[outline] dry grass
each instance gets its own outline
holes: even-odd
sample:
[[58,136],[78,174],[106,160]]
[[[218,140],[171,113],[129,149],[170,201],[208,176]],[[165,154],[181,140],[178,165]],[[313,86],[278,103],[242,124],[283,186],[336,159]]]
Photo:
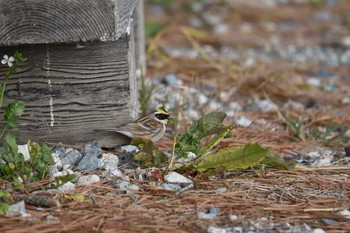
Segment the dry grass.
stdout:
[[[268,218],[268,223],[280,224],[284,223],[297,224],[306,223],[312,227],[320,227],[330,232],[346,232],[350,227],[349,221],[336,212],[350,208],[349,167],[341,171],[331,169],[311,170],[299,168],[294,171],[265,171],[265,175],[257,175],[257,171],[235,172],[213,180],[195,180],[195,188],[178,195],[158,187],[154,182],[133,180],[134,184],[140,185],[142,191],[135,192],[135,198],[120,193],[111,186],[112,180],[104,180],[99,183],[85,187],[80,187],[75,191],[85,195],[87,201],[81,202],[70,202],[67,198],[61,197],[62,206],[58,209],[38,209],[30,206],[28,211],[32,216],[28,218],[12,218],[0,217],[0,223],[3,232],[19,233],[24,232],[165,232],[205,232],[209,225],[228,226],[251,225],[261,218]],[[221,209],[216,219],[207,220],[197,218],[198,212],[206,212],[209,207],[217,207]],[[53,215],[59,219],[59,223],[47,223],[45,220],[48,215]],[[337,224],[325,225],[321,219],[332,219],[338,222]],[[226,188],[226,192],[219,192],[218,188]],[[230,219],[230,215],[236,215],[239,219]]]

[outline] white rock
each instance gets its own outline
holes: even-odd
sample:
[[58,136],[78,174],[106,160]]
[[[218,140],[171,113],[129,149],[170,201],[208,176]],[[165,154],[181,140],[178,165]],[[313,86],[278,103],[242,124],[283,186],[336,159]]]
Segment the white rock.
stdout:
[[326,150],[322,150],[310,152],[306,155],[311,158],[316,158],[316,159],[311,165],[311,166],[316,167],[322,167],[331,165],[331,163],[334,157],[333,155],[334,155],[333,151],[328,150],[324,149]]
[[125,145],[127,146],[122,146],[121,148],[123,152],[130,153],[130,154],[137,153],[139,150],[139,148],[135,146],[131,145]]
[[18,145],[18,153],[22,153],[22,154],[24,157],[24,161],[26,161],[26,162],[30,160],[30,156],[29,149],[27,144],[23,145]]
[[311,232],[314,233],[325,233],[325,231],[321,228],[316,228]]
[[235,119],[236,124],[240,125],[241,126],[246,127],[250,126],[252,122],[249,118],[242,116],[240,116],[236,121]]
[[177,184],[162,183],[160,186],[161,187],[168,190],[173,191],[177,191],[181,190],[181,186]]
[[345,217],[346,218],[350,219],[350,211],[348,210],[344,210],[340,211],[337,213]]
[[318,78],[310,78],[307,80],[307,84],[311,86],[318,87],[322,86],[321,85],[321,80]]
[[227,188],[225,187],[221,187],[217,189],[216,192],[216,193],[220,194],[225,193],[227,192]]
[[222,228],[211,226],[210,225],[207,231],[209,233],[227,233],[228,231],[227,232],[225,228]]
[[[209,213],[199,212],[198,211],[197,216],[199,219],[212,219],[217,217],[217,214],[213,213]],[[226,232],[225,230],[224,232]]]
[[101,162],[101,166],[104,167],[108,165],[109,167],[114,166],[118,166],[119,162],[119,158],[115,154],[109,153],[103,153],[101,156],[100,160]]
[[58,187],[59,190],[63,192],[68,191],[74,190],[76,185],[69,181],[69,182],[66,183]]
[[257,105],[261,111],[266,112],[267,112],[271,111],[275,109],[275,105],[268,100],[260,100],[262,101],[258,101],[257,104]]
[[30,214],[26,213],[25,204],[25,203],[23,200],[15,204],[10,205],[7,214],[6,212],[6,216],[10,217],[19,216],[24,217],[31,216]]
[[98,182],[100,181],[100,177],[94,174],[90,174],[92,175],[87,175],[81,176],[78,180],[77,184],[80,185],[87,185]]
[[236,215],[229,215],[230,222],[231,221],[235,221],[239,220],[239,217]]
[[344,36],[342,39],[342,44],[347,47],[350,47],[350,36]]
[[59,157],[60,153],[59,155],[59,152],[55,153],[53,153],[52,156],[54,163],[54,165],[58,168],[62,168],[62,163]]
[[60,221],[58,217],[54,217],[53,215],[50,215],[46,216],[46,217],[44,221],[49,224],[56,224],[60,223]]
[[170,172],[166,175],[164,177],[165,181],[171,183],[187,184],[194,183],[191,180],[176,172],[170,171],[172,172]]

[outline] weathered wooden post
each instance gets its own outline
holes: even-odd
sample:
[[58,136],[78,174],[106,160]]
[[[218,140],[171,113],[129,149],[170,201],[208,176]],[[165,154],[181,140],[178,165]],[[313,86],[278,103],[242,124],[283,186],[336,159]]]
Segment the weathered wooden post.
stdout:
[[[82,143],[102,137],[93,130],[114,127],[134,119],[137,114],[137,90],[136,65],[143,65],[139,59],[135,59],[135,47],[138,47],[138,56],[142,57],[143,44],[135,44],[133,23],[138,24],[138,33],[142,36],[143,23],[133,21],[143,18],[134,15],[136,6],[142,7],[143,0],[0,0],[0,55],[12,55],[17,51],[21,52],[27,58],[21,73],[11,78],[8,83],[5,99],[20,99],[26,103],[26,110],[19,123],[19,140],[24,143],[29,139],[42,142],[62,142],[72,144]],[[110,146],[117,142],[115,138],[107,138],[104,146]],[[0,78],[4,78],[5,66],[0,66]],[[136,43],[143,43],[142,38]]]

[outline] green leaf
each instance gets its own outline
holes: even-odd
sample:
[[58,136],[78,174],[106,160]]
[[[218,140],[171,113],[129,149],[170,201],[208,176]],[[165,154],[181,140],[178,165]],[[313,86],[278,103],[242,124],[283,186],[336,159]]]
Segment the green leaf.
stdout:
[[145,27],[145,34],[146,38],[152,38],[154,37],[163,30],[170,24],[168,23],[164,23],[160,24],[158,23],[154,23],[146,22]]
[[7,134],[5,137],[5,143],[6,141],[5,147],[5,151],[12,154],[14,157],[17,154],[18,148],[16,141],[16,137],[15,136],[11,134]]
[[10,198],[11,196],[11,194],[9,192],[3,191],[0,190],[0,198],[4,198],[2,197],[6,198]]
[[6,122],[8,126],[12,127],[16,127],[18,118],[23,114],[25,107],[24,103],[23,102],[19,100],[15,100],[6,107],[4,111],[4,117]]
[[181,157],[186,157],[188,152],[192,152],[198,155],[200,154],[200,151],[204,151],[209,150],[214,146],[218,144],[227,134],[223,137],[220,136],[215,139],[213,145],[209,144],[208,148],[201,150],[201,140],[206,137],[212,135],[216,134],[220,134],[226,131],[227,127],[222,124],[222,123],[226,116],[226,113],[222,112],[214,112],[203,116],[199,120],[193,121],[187,133],[181,135],[178,140],[176,146],[176,150],[177,154]]
[[50,188],[57,188],[66,183],[73,180],[77,178],[76,174],[69,174],[69,175],[57,177],[55,177],[55,181],[53,185],[52,183],[50,186]]
[[144,167],[161,167],[167,160],[168,162],[168,158],[151,140],[143,138],[134,138],[131,143],[131,145],[137,146],[139,148],[139,152],[138,152],[134,155],[134,159],[140,162],[143,168]]
[[0,214],[3,215],[4,215],[8,212],[9,206],[7,203],[0,201]]
[[214,139],[211,140],[206,146],[202,148],[200,153],[199,156],[199,157],[207,155],[210,151],[222,141],[232,130],[235,126],[227,126],[229,127],[224,127],[218,132]]
[[263,165],[266,167],[271,168],[275,168],[288,170],[292,170],[296,164],[295,161],[290,161],[288,164],[281,155],[275,152],[270,152],[264,159],[261,163],[261,165]]
[[205,115],[198,120],[193,122],[189,130],[189,134],[193,135],[196,134],[201,138],[203,138],[210,135],[215,134],[217,130],[220,130],[223,121],[226,117],[226,113],[222,112],[214,112]]
[[255,143],[253,144],[249,143],[245,145],[238,147],[230,147],[219,150],[217,153],[208,155],[194,167],[200,172],[204,172],[208,170],[212,169],[220,171],[230,171],[238,169],[244,169],[255,166],[261,162],[267,155],[269,150],[260,146],[260,145]]

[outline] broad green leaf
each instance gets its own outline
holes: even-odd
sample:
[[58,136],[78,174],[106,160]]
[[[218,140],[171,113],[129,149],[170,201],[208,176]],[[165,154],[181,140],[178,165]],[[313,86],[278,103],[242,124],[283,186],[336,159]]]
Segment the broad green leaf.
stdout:
[[281,155],[275,152],[270,152],[264,159],[261,163],[261,165],[265,165],[265,167],[272,168],[276,168],[280,169],[291,170],[294,168],[295,164],[296,163],[287,163]]
[[221,171],[230,171],[238,169],[244,169],[255,166],[261,162],[267,155],[269,150],[260,146],[260,145],[255,143],[253,144],[250,143],[239,147],[230,147],[219,150],[217,153],[206,156],[203,160],[199,162],[196,168],[199,172],[204,172],[210,169],[218,169]]
[[216,146],[229,134],[234,127],[235,126],[230,126],[222,128],[220,132],[217,132],[217,134],[214,139],[213,139],[204,147],[202,149],[199,155],[200,156],[204,156],[206,155]]
[[134,155],[134,159],[140,162],[143,167],[161,167],[167,160],[168,162],[168,158],[151,140],[143,138],[134,138],[131,143],[131,145],[137,146],[139,148],[139,152],[138,152]]
[[[181,135],[178,140],[176,146],[176,150],[178,155],[182,157],[186,157],[187,152],[192,152],[196,154],[200,154],[201,148],[201,140],[206,137],[212,135],[216,134],[220,134],[225,131],[226,131],[227,127],[222,124],[222,123],[226,116],[226,113],[220,112],[214,112],[203,116],[199,120],[193,121],[187,133]],[[217,141],[213,144],[219,143],[221,141]]]
[[221,126],[221,124],[226,117],[226,113],[222,112],[214,112],[205,115],[198,120],[194,121],[193,122],[189,130],[189,134],[194,135],[192,134],[196,134],[201,138],[203,138],[209,135],[215,134],[215,130],[219,127]]

